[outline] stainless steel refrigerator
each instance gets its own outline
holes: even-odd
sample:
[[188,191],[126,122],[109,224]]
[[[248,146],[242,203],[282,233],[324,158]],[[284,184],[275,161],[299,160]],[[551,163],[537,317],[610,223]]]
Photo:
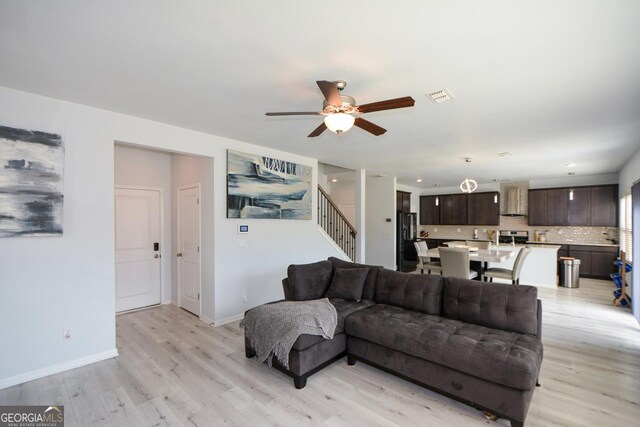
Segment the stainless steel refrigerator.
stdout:
[[414,244],[417,234],[417,213],[397,213],[397,220],[396,243],[396,262],[398,271],[407,272],[414,271],[417,267],[417,255]]

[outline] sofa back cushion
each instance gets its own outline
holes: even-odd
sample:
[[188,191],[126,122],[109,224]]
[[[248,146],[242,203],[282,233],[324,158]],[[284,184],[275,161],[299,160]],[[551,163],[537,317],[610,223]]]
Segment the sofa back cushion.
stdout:
[[322,298],[329,287],[332,276],[332,264],[328,261],[322,261],[314,263],[299,265],[290,265],[287,270],[288,278],[289,295],[287,299],[298,301],[310,300]]
[[376,282],[375,295],[374,299],[376,303],[391,305],[412,310],[431,315],[441,315],[441,310],[444,286],[444,279],[438,275],[411,274],[398,272],[386,269],[381,269],[378,273]]
[[382,267],[355,263],[347,261],[342,260],[338,258],[333,257],[329,257],[327,261],[330,261],[334,268],[344,268],[342,269],[351,268],[369,268],[369,272],[366,277],[363,289],[362,295],[362,299],[371,300],[373,299],[376,285],[376,280],[378,272]]
[[538,324],[537,314],[538,310],[537,297],[537,287],[522,285],[511,285],[473,281],[461,278],[447,277],[445,281],[443,307],[443,317],[497,329],[529,334],[537,334]]
[[361,301],[364,284],[370,268],[349,268],[345,269],[337,267],[333,271],[333,276],[329,287],[325,295],[326,298],[339,298],[356,302]]

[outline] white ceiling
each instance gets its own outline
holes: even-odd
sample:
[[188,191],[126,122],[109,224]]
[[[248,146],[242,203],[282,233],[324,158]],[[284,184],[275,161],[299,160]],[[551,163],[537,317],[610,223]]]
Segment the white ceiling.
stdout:
[[[95,2],[80,1],[0,1],[0,85],[90,105],[314,157],[330,164],[398,177],[399,182],[423,187],[456,185],[466,175],[484,183],[497,179],[525,180],[567,176],[565,163],[574,162],[577,176],[617,172],[631,154],[640,148],[640,2],[636,0],[586,1],[366,1],[166,1],[150,0]],[[356,128],[339,137],[328,131],[313,140],[305,136],[320,124],[321,116],[264,117],[266,111],[320,111],[323,98],[314,81],[344,79],[349,83],[344,92],[355,97],[359,104],[409,95],[417,101],[413,108],[366,114],[367,119],[389,130],[378,138]],[[453,92],[455,101],[433,105],[424,94],[445,88]],[[513,155],[502,159],[496,153],[509,151]],[[470,165],[463,162],[466,155],[475,159]]]

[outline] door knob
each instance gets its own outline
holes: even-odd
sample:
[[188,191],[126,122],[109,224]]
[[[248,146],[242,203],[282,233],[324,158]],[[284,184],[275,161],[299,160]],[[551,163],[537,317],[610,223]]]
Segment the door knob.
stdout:
[[175,256],[180,257],[184,256],[183,255],[182,253],[179,253]]
[[156,258],[156,259],[160,257],[160,255],[158,254],[154,254],[154,258]]

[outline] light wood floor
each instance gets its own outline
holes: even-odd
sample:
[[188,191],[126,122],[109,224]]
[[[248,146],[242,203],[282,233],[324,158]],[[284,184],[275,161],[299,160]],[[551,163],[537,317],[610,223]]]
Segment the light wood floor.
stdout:
[[[217,328],[211,327],[172,305],[117,316],[117,344],[120,357],[0,390],[0,404],[64,404],[68,426],[106,425],[110,426],[155,425],[215,426],[291,425],[364,426],[380,425],[421,426],[509,426],[505,420],[486,421],[480,412],[360,363],[350,368],[343,359],[311,377],[305,389],[296,391],[290,379],[277,371],[257,364],[244,356],[242,332],[236,323]],[[543,337],[545,353],[541,377],[542,387],[537,389],[526,422],[527,426],[630,426],[640,424],[640,329],[628,310],[611,307],[611,287],[610,283],[583,279],[580,289],[540,289],[543,302]]]

